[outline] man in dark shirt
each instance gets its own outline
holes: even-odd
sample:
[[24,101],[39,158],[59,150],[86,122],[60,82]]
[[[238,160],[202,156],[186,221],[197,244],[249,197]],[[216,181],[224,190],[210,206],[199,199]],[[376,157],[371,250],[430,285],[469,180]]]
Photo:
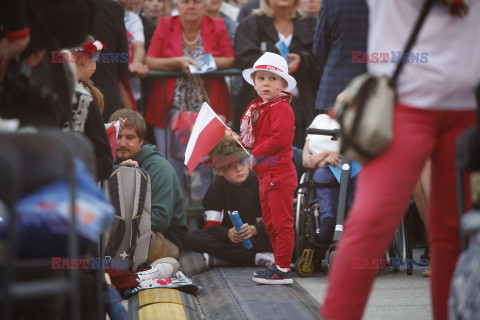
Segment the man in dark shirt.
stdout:
[[97,86],[104,96],[105,106],[103,113],[103,118],[105,123],[115,111],[122,108],[119,85],[120,79],[126,76],[128,69],[129,51],[128,47],[127,36],[124,20],[124,10],[122,5],[112,0],[94,0],[98,10],[94,15],[92,26],[92,34],[94,38],[103,42],[106,46],[99,58],[101,61],[97,65],[96,71],[92,77],[93,82]]
[[[139,104],[140,111],[144,116],[146,110],[152,90],[156,80],[156,78],[152,77],[145,77],[140,79],[141,83],[141,91],[142,97],[140,105]],[[140,16],[144,27],[145,45],[145,52],[147,52],[152,38],[156,29],[157,25],[151,21],[142,13]],[[156,140],[153,131],[153,127],[151,124],[147,123],[146,141],[156,146]]]
[[[205,210],[205,224],[203,229],[188,232],[185,239],[185,247],[197,252],[206,253],[207,267],[226,263],[237,266],[263,266],[268,267],[274,263],[273,254],[267,252],[272,250],[268,236],[262,220],[262,211],[259,196],[259,184],[256,175],[241,161],[246,155],[242,149],[222,139],[211,153],[212,161],[218,176],[210,186],[203,200],[203,206]],[[238,211],[244,225],[240,231],[235,231],[227,211]],[[246,249],[241,245],[244,239],[251,239],[253,245],[252,249]]]
[[248,2],[244,3],[241,7],[240,12],[237,18],[237,22],[240,22],[245,18],[251,14],[254,9],[258,9],[260,6],[260,0],[249,0]]
[[325,0],[321,3],[318,22],[316,26],[314,42],[313,48],[313,52],[322,68],[321,82],[317,92],[315,104],[316,113],[327,113],[330,108],[334,105],[337,97],[345,88],[355,76],[359,75],[366,72],[366,62],[355,63],[353,53],[358,52],[364,54],[367,50],[368,18],[368,8],[365,0]]
[[[141,79],[142,101],[140,108],[141,112],[144,114],[146,110],[146,106],[148,105],[148,101],[155,82],[156,78],[145,77]],[[144,27],[145,45],[145,52],[147,52],[152,38],[157,26],[142,14],[140,16],[142,23]]]

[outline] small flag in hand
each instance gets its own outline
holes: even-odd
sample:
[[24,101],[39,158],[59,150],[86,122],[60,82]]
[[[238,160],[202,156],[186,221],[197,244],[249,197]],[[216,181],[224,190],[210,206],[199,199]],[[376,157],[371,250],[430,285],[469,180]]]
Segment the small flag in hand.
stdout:
[[114,161],[116,161],[116,155],[117,139],[120,129],[120,121],[116,121],[115,123],[106,129],[107,135],[112,152],[113,160]]
[[190,175],[197,166],[209,153],[218,143],[223,137],[225,133],[225,129],[226,125],[222,122],[218,116],[211,108],[208,104],[204,102],[199,113],[191,134],[185,153],[185,164]]

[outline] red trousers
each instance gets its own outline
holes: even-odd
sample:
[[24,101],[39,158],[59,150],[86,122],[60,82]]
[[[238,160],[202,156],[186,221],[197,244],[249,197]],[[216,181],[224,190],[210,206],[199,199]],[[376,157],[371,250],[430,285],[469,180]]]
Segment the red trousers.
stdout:
[[393,141],[382,155],[365,165],[359,175],[354,203],[345,224],[345,232],[342,236],[328,278],[328,287],[324,305],[321,311],[322,316],[328,319],[361,319],[373,282],[378,270],[371,268],[358,268],[359,261],[374,261],[384,256],[405,213],[407,205],[425,162],[430,156],[432,160],[431,192],[429,201],[428,234],[431,251],[431,290],[434,319],[447,319],[447,303],[451,279],[460,250],[459,237],[459,218],[457,204],[455,172],[455,142],[460,133],[475,123],[475,111],[428,111],[397,104],[395,108],[393,129],[394,133]]
[[297,184],[297,178],[296,171],[294,170],[280,174],[266,174],[259,178],[259,184],[260,198],[263,214],[263,221],[270,239],[273,250],[276,265],[286,268],[290,268],[294,245],[294,225],[293,206],[294,194]]

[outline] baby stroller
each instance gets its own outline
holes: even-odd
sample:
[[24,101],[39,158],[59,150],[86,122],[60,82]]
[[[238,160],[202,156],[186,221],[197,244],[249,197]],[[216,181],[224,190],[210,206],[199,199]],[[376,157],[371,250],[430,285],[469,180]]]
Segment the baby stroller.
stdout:
[[[350,181],[351,163],[345,161],[341,168],[340,188],[336,221],[332,243],[323,243],[318,240],[320,229],[319,205],[316,196],[316,188],[326,187],[326,185],[317,183],[313,179],[314,170],[309,170],[303,174],[300,180],[298,188],[295,215],[295,251],[297,259],[294,265],[295,270],[301,277],[306,277],[312,274],[316,264],[320,263],[321,268],[327,272],[333,259],[337,244],[343,232],[343,225],[348,209],[348,188]],[[412,274],[412,251],[407,228],[405,228],[405,224],[403,220],[386,255],[385,261],[389,261],[393,270],[397,272],[404,261],[407,261],[407,274]],[[340,129],[329,130],[308,128],[306,133],[332,136],[332,140],[337,140],[340,136]],[[396,263],[391,264],[391,260]]]

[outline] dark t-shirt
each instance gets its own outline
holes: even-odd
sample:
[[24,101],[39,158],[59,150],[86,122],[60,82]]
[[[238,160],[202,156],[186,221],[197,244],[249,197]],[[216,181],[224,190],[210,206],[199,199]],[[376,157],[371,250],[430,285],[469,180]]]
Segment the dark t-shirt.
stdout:
[[120,54],[120,59],[116,62],[111,63],[110,59],[103,59],[103,61],[97,64],[96,72],[93,74],[92,79],[96,87],[98,87],[104,96],[105,106],[103,114],[103,118],[106,123],[112,114],[122,107],[119,88],[119,80],[127,74],[128,70],[128,47],[127,36],[124,21],[124,10],[122,5],[112,0],[94,0],[98,10],[94,15],[91,32],[95,39],[103,42],[107,48],[102,51],[102,55],[107,52],[107,55]]
[[76,84],[75,98],[72,107],[73,116],[71,120],[65,123],[65,127],[72,131],[85,134],[92,143],[94,148],[96,163],[96,175],[97,181],[107,180],[112,172],[113,168],[113,156],[101,115],[98,105],[88,92],[87,88],[80,84]]
[[[153,88],[156,78],[146,77],[141,79],[142,98],[143,98],[141,109],[143,113],[146,111],[146,107],[148,104],[149,98]],[[145,52],[147,52],[152,38],[154,33],[157,26],[143,15],[140,15],[144,28],[145,44]]]
[[95,153],[97,172],[96,176],[98,181],[108,180],[113,170],[113,157],[112,152],[105,129],[100,111],[95,101],[92,101],[89,111],[86,123],[85,124],[85,134],[93,144]]
[[[239,186],[229,183],[225,178],[218,176],[210,186],[203,200],[203,206],[206,211],[210,210],[222,212],[223,209],[223,220],[221,225],[227,228],[233,227],[227,211],[238,211],[243,223],[247,223],[251,225],[257,225],[257,218],[262,218],[262,211],[259,196],[259,186],[258,179],[255,173],[250,171],[249,175],[245,181]],[[260,220],[259,224],[263,224]],[[258,226],[256,230],[260,230]]]
[[258,0],[249,0],[248,2],[244,3],[241,7],[239,14],[237,18],[237,21],[240,22],[251,14],[253,10],[259,8],[260,4],[260,1]]

